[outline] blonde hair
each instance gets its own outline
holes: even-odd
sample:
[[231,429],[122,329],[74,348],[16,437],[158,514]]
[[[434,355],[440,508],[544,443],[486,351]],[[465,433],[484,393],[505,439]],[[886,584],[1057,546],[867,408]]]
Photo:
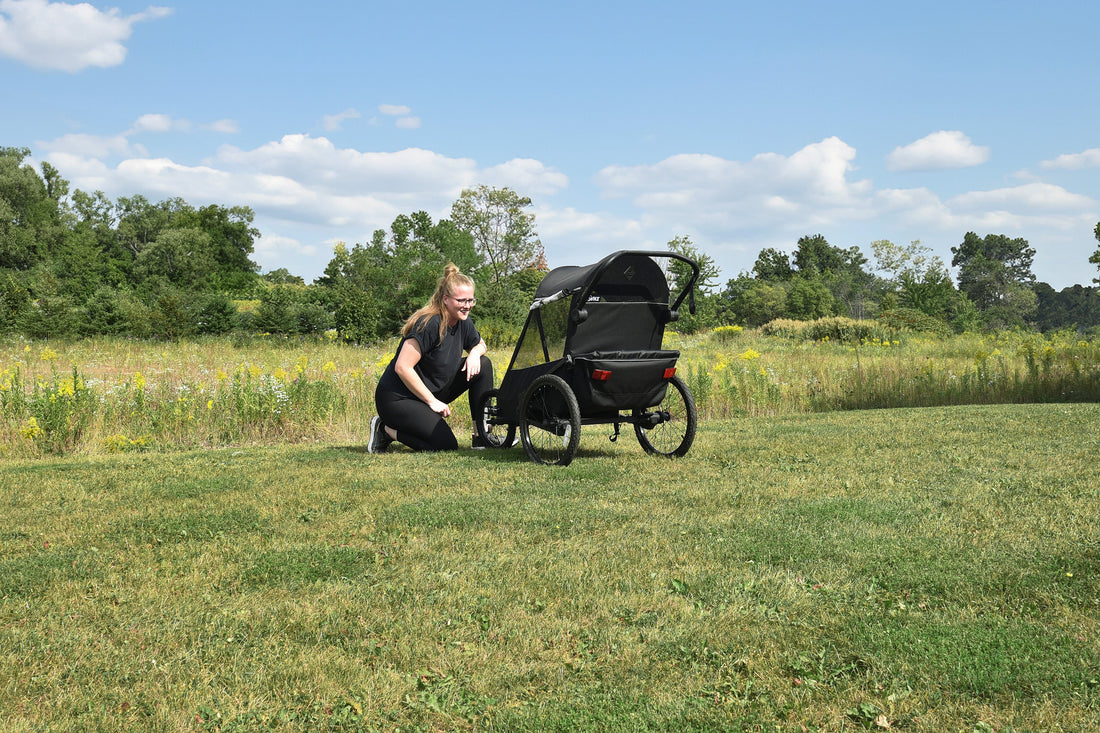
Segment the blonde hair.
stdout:
[[469,277],[461,272],[457,266],[452,263],[447,263],[442,276],[437,283],[437,287],[427,304],[416,311],[406,321],[401,332],[403,339],[433,316],[440,315],[440,342],[444,339],[448,325],[443,302],[443,297],[453,297],[455,290],[459,287],[474,287],[474,281]]

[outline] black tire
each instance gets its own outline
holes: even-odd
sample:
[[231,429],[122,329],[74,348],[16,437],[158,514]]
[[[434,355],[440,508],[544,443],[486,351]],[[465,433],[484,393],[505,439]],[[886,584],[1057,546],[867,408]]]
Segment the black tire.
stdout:
[[641,410],[633,410],[635,432],[641,446],[647,453],[669,457],[682,457],[688,452],[694,440],[697,424],[697,410],[692,396],[686,385],[680,377],[672,376],[664,400],[657,406]]
[[572,461],[579,444],[581,423],[579,406],[575,395],[564,379],[550,374],[537,377],[524,394],[520,407],[520,434],[525,451],[530,459],[537,463],[566,466]]
[[503,448],[510,447],[515,443],[516,425],[496,422],[498,393],[498,389],[490,389],[482,398],[475,411],[475,430],[489,448]]

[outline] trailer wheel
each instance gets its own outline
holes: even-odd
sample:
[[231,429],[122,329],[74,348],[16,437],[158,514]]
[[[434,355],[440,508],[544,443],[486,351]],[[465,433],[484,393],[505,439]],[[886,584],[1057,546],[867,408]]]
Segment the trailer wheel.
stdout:
[[567,383],[558,376],[547,374],[535,379],[525,393],[520,404],[520,435],[526,453],[531,460],[538,463],[566,466],[571,462],[579,445],[581,422],[579,406],[575,395]]
[[635,432],[641,446],[647,453],[669,457],[680,457],[686,455],[694,440],[697,424],[697,410],[692,396],[686,385],[680,377],[674,375],[669,381],[669,385],[664,399],[658,406],[632,411]]
[[514,446],[516,431],[516,426],[512,424],[499,423],[496,418],[498,414],[497,403],[500,392],[496,389],[490,389],[482,398],[475,411],[475,429],[488,448],[504,448]]

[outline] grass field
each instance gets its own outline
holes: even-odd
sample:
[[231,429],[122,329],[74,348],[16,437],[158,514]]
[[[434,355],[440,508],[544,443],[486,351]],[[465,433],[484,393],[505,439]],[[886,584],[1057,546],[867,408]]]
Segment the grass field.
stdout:
[[535,466],[518,449],[433,456],[404,452],[366,456],[361,441],[321,435],[315,443],[9,458],[0,467],[0,712],[3,731],[487,730],[1088,731],[1100,728],[1100,404],[939,407],[706,419],[690,455],[673,462],[645,456],[632,438],[610,443],[601,428],[586,428],[578,458],[566,469]]

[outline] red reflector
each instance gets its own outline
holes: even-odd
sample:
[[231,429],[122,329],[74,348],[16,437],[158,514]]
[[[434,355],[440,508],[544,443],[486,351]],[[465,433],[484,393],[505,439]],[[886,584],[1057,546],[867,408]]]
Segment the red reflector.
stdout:
[[596,381],[606,381],[610,379],[612,372],[609,370],[598,369],[594,369],[591,374],[592,379]]
[[675,367],[665,368],[664,375],[664,379],[671,379],[675,375],[676,369]]

